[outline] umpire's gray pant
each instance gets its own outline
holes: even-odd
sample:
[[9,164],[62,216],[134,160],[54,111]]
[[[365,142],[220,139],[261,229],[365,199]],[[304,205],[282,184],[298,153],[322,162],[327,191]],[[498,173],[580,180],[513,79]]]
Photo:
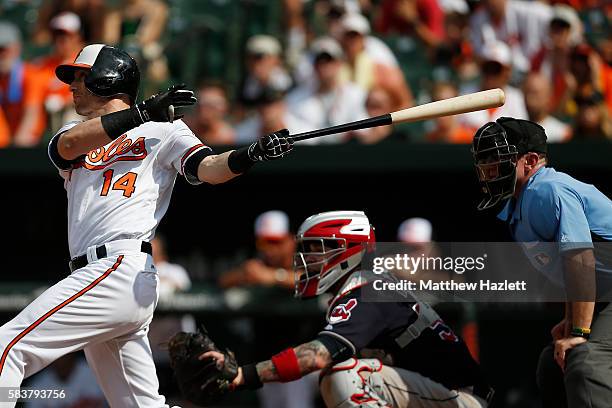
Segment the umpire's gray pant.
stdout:
[[554,359],[554,344],[549,344],[541,353],[537,370],[537,382],[541,392],[543,408],[610,408],[612,404],[612,302],[598,314],[593,322],[591,336],[589,341],[576,347],[568,352],[566,356],[566,368],[564,374]]

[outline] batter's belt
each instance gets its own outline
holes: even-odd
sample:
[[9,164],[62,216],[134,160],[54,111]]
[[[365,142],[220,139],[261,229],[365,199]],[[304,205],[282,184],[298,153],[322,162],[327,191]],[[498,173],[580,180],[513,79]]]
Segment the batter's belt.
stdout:
[[91,262],[111,256],[119,251],[122,252],[138,251],[152,255],[152,247],[151,243],[145,241],[131,240],[117,240],[95,247],[88,248],[87,253],[78,256],[69,261],[69,267],[71,272],[84,267]]

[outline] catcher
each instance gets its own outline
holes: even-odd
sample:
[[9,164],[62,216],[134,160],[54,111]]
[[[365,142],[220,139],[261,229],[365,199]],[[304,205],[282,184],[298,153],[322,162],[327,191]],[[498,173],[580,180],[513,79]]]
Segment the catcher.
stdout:
[[[309,298],[328,292],[334,296],[327,313],[327,325],[314,340],[283,351],[262,362],[238,366],[232,352],[218,349],[205,332],[195,334],[179,333],[170,340],[169,349],[177,379],[186,398],[197,404],[206,404],[216,397],[235,390],[260,388],[266,382],[289,382],[321,369],[320,388],[325,404],[330,407],[442,407],[482,408],[487,407],[493,393],[465,345],[442,320],[430,306],[422,302],[364,302],[359,294],[370,283],[364,278],[360,266],[364,255],[375,242],[373,227],[363,212],[349,211],[335,211],[314,215],[304,221],[297,233],[298,248],[295,255],[296,297]],[[370,350],[380,350],[393,361],[393,365],[384,365],[379,359],[355,357],[359,354],[363,355]]]

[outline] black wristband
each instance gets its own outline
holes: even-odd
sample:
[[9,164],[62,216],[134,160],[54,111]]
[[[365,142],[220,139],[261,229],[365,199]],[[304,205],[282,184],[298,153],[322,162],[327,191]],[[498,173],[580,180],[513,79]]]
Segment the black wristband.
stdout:
[[240,387],[246,389],[251,389],[253,390],[261,388],[263,384],[260,379],[256,368],[256,364],[249,364],[242,366],[242,373],[244,382]]
[[244,173],[250,169],[253,166],[254,162],[249,156],[248,153],[249,146],[234,150],[229,156],[228,159],[228,165],[231,171],[236,174],[240,174]]
[[119,137],[128,131],[144,123],[140,115],[135,107],[122,110],[101,116],[101,123],[108,136],[113,140]]

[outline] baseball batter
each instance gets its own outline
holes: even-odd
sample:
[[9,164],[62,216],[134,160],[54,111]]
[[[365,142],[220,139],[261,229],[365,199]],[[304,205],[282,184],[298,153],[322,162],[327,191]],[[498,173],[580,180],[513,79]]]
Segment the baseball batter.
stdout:
[[63,355],[82,349],[111,407],[164,407],[166,399],[158,393],[158,382],[146,334],[158,299],[158,277],[152,260],[150,242],[157,226],[167,209],[177,174],[183,175],[190,184],[223,183],[248,170],[255,162],[279,158],[291,151],[293,144],[286,130],[264,136],[251,146],[217,155],[201,143],[180,119],[180,110],[197,102],[192,92],[177,85],[136,105],[140,74],[136,62],[123,50],[97,43],[82,49],[73,64],[59,65],[56,70],[57,77],[71,86],[77,112],[87,117],[86,121],[69,123],[59,130],[49,143],[49,157],[63,177],[68,199],[68,227],[71,274],[47,290],[13,319],[0,328],[0,387],[19,387],[22,381]]

